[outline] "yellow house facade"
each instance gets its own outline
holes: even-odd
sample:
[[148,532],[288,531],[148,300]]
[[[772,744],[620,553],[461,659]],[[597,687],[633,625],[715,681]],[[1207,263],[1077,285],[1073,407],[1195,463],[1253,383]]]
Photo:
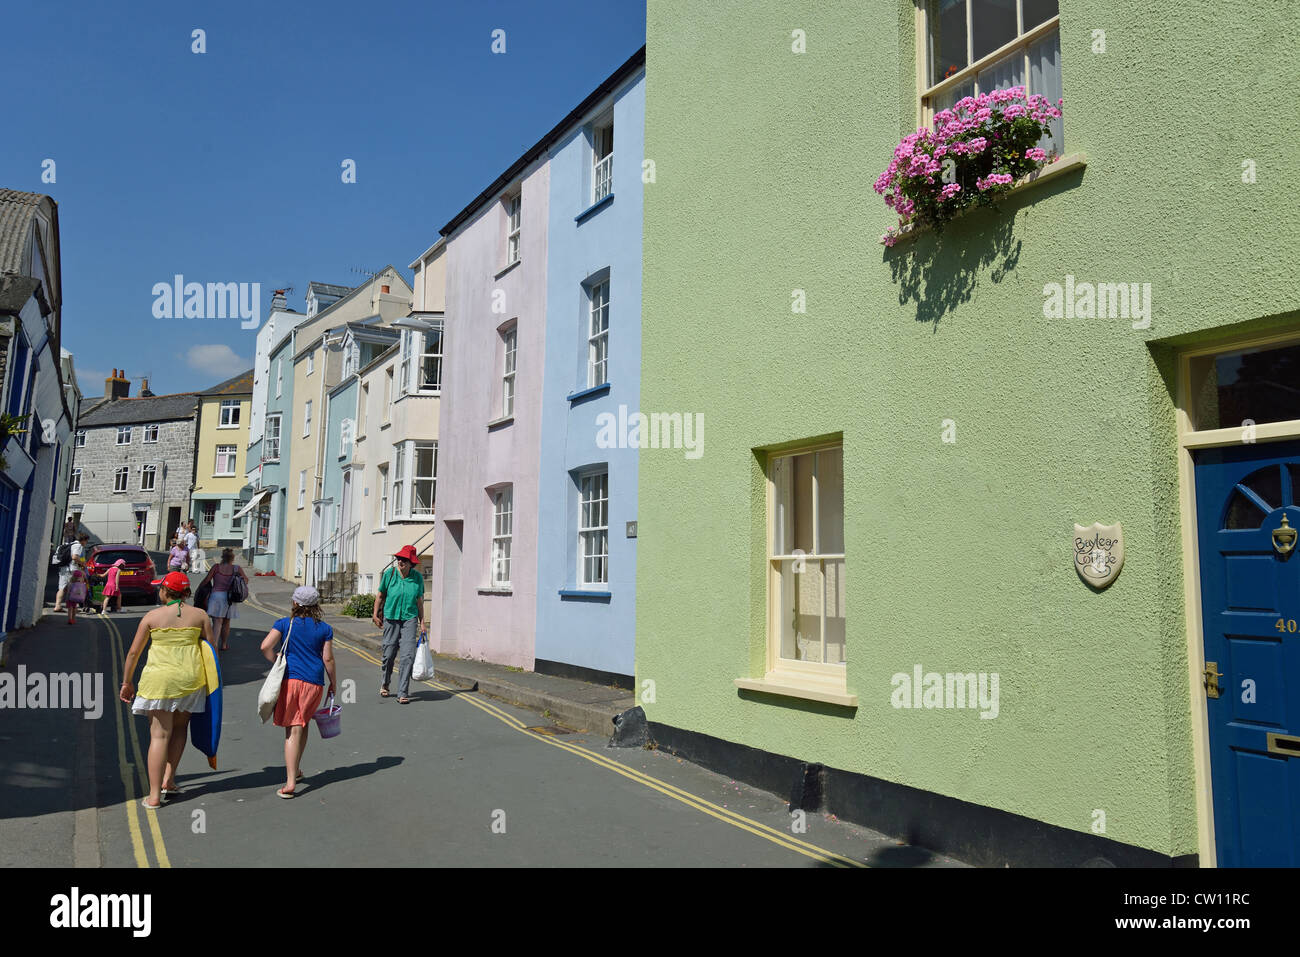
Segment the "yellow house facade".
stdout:
[[[242,546],[244,517],[238,514],[249,497],[245,475],[245,460],[248,442],[248,426],[251,408],[253,373],[251,369],[200,393],[198,435],[195,453],[195,475],[189,518],[196,523],[201,548],[212,549],[229,546],[238,549]],[[175,534],[176,528],[165,529],[168,538]]]

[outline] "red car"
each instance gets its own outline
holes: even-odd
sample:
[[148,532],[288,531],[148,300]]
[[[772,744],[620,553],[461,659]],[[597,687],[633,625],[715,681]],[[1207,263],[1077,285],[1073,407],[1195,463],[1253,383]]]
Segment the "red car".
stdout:
[[119,583],[124,601],[129,597],[137,595],[155,599],[157,592],[151,581],[156,577],[155,565],[148,552],[138,545],[126,544],[101,544],[92,547],[87,562],[87,572],[95,581],[97,596],[101,595],[105,575],[118,559],[126,560],[119,573]]

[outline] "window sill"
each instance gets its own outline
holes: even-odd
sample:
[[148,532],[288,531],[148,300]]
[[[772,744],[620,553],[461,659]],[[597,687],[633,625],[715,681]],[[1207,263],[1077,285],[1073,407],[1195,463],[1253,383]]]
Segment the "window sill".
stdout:
[[490,421],[486,424],[486,428],[490,431],[503,426],[511,424],[514,420],[514,416],[510,415],[497,418]]
[[608,380],[605,383],[573,392],[566,396],[566,401],[572,403],[577,402],[600,395],[608,394],[611,385]]
[[580,223],[608,205],[612,204],[615,195],[612,192],[599,201],[591,205],[574,217],[575,223]]
[[858,708],[858,696],[842,691],[833,690],[823,683],[800,681],[797,677],[789,675],[772,675],[764,679],[736,678],[734,682],[737,688],[785,697],[792,697],[832,704],[850,708]]
[[[1021,191],[1071,172],[1084,169],[1087,164],[1086,154],[1082,152],[1075,152],[1062,157],[1055,162],[1023,177],[1012,185],[1011,189],[1002,198],[1017,194]],[[900,231],[895,244],[930,231],[930,227],[909,225]],[[954,219],[959,219],[971,210],[968,209]]]
[[387,526],[380,526],[372,529],[372,534],[381,534],[387,531]]
[[234,424],[232,425],[219,425],[215,428],[218,430],[237,430],[240,428],[239,424]]
[[484,586],[477,589],[478,594],[483,595],[497,595],[508,596],[513,595],[513,591],[512,587],[506,586]]
[[607,603],[612,599],[612,593],[607,590],[598,590],[574,588],[558,589],[559,598],[567,600],[583,600]]
[[498,280],[521,264],[522,260],[517,258],[513,263],[510,264],[494,275],[494,280]]

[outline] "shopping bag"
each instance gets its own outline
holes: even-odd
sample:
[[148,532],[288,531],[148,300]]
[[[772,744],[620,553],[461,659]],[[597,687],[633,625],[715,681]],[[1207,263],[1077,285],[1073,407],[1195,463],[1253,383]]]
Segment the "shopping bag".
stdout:
[[413,679],[417,681],[433,680],[434,676],[434,660],[427,641],[427,632],[421,632],[417,646],[413,674]]
[[291,623],[276,659],[270,670],[258,695],[258,714],[263,724],[273,715],[284,678],[287,665],[286,657],[288,638],[292,631],[293,623],[295,619],[291,619]]

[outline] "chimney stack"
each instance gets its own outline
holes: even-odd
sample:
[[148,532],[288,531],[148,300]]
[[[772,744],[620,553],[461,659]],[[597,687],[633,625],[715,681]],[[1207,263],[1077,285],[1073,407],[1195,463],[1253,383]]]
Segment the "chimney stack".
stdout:
[[142,386],[140,392],[140,397],[154,397],[155,394],[149,389],[149,381],[148,377],[142,377]]
[[272,311],[287,311],[287,301],[284,289],[274,290],[271,306]]
[[112,375],[105,380],[105,396],[111,400],[129,397],[130,383],[125,377],[124,370],[114,369]]

